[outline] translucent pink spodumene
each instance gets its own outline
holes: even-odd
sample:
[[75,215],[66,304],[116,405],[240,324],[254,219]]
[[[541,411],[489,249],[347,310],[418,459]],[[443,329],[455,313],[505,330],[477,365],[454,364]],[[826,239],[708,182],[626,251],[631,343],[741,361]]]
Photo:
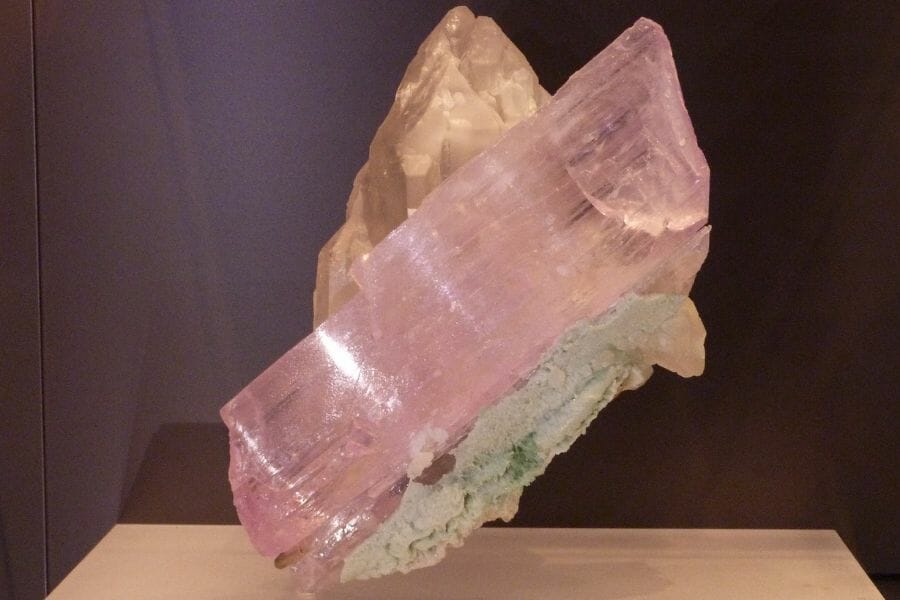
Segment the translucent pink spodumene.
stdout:
[[344,307],[270,367],[221,410],[232,440],[230,478],[239,515],[257,549],[269,556],[295,552],[301,584],[309,590],[339,570],[345,556],[393,512],[405,487],[411,437],[426,425],[448,431],[447,449],[457,443],[480,413],[529,375],[548,348],[577,322],[603,314],[625,294],[653,285],[655,291],[686,292],[706,251],[709,172],[685,109],[668,41],[659,25],[642,18],[569,80],[543,109],[505,134],[500,141],[467,163],[434,190],[416,213],[354,265],[352,273],[361,291]]

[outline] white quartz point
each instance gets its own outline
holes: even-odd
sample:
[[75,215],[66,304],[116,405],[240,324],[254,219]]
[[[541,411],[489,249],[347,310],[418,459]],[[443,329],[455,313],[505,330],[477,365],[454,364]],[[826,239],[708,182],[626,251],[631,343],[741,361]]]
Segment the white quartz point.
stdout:
[[394,104],[371,144],[369,159],[355,179],[348,205],[346,222],[320,251],[314,303],[314,326],[318,325],[350,299],[358,289],[348,273],[351,262],[369,251],[391,231],[418,209],[426,195],[455,170],[495,141],[507,130],[532,114],[549,100],[549,95],[538,83],[537,77],[523,55],[489,17],[476,17],[467,7],[457,7],[449,12],[426,39],[408,68],[397,91]]

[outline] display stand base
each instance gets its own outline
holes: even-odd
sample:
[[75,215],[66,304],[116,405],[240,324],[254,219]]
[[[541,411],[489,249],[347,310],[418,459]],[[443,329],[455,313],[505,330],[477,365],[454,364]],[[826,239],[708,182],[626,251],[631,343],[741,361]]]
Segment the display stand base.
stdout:
[[177,525],[117,525],[51,594],[49,600],[151,599],[220,600],[265,599],[466,600],[591,599],[665,599],[868,600],[882,597],[835,532],[820,530],[681,530],[624,529],[481,529],[473,534],[462,549],[453,550],[439,566],[403,575],[347,584],[314,596],[293,592],[290,574],[275,569],[270,561],[256,554],[239,526]]

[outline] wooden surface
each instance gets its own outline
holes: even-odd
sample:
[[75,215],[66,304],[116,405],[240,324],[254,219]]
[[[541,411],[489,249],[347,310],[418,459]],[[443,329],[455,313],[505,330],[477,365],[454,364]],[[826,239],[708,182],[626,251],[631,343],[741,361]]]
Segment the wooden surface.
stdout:
[[[882,597],[834,531],[738,530],[532,529],[479,529],[462,549],[454,550],[439,566],[406,575],[353,583],[316,596],[322,599],[410,600],[589,599],[645,598],[654,599],[765,599],[868,600]],[[217,600],[314,598],[292,592],[290,577],[254,552],[240,526],[117,525],[50,596],[50,600],[151,599]]]

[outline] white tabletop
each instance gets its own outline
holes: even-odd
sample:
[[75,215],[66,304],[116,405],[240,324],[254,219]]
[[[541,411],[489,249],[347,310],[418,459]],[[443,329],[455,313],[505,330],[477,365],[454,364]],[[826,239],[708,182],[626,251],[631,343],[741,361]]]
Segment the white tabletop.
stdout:
[[[868,600],[882,597],[834,531],[812,530],[647,530],[625,529],[481,529],[437,567],[370,581],[347,584],[314,597],[324,599],[408,600],[591,599],[763,599]],[[313,598],[292,592],[290,577],[254,552],[240,526],[117,525],[51,594],[49,600],[148,600],[170,599],[213,600]]]

